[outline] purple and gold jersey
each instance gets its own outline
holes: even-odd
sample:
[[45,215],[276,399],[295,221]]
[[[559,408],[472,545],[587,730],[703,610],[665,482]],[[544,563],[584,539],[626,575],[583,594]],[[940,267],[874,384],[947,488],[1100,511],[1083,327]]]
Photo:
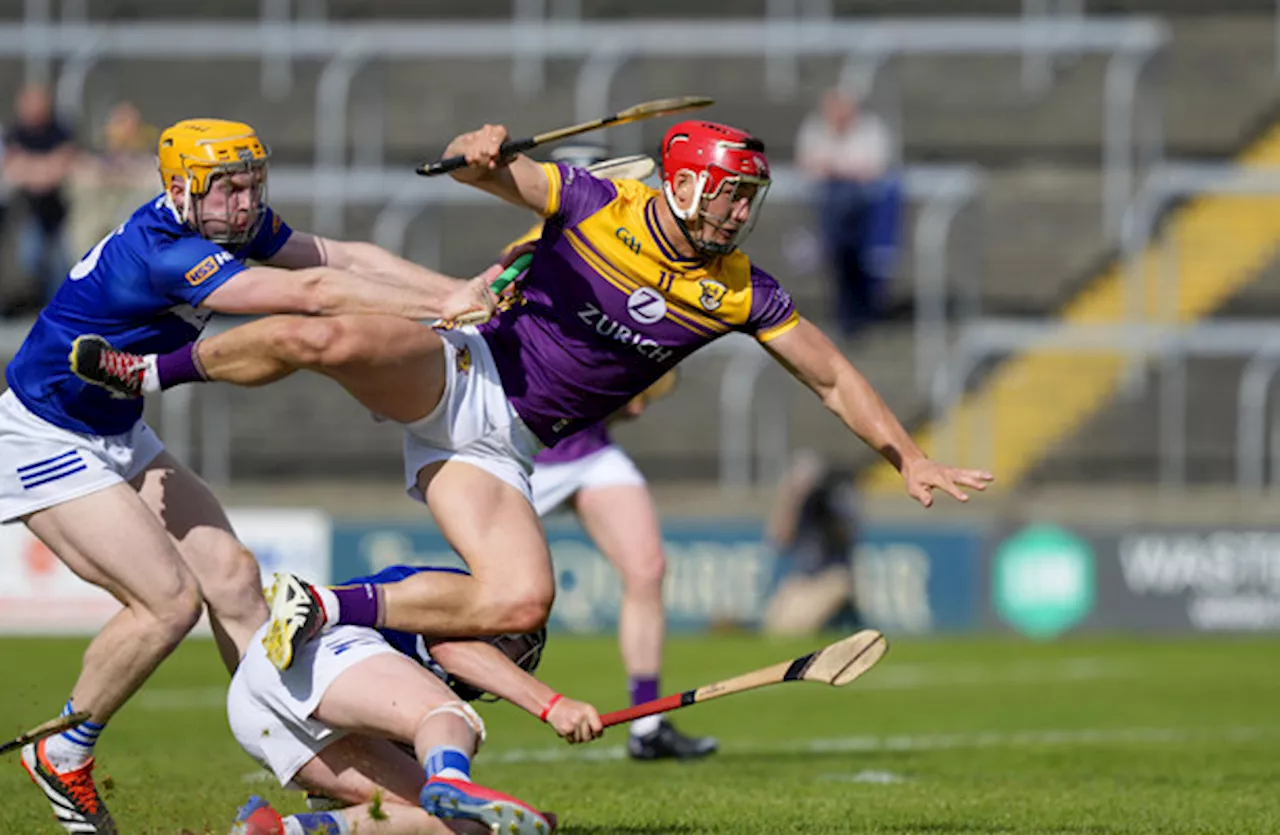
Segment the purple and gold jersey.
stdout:
[[752,265],[740,251],[708,262],[682,258],[658,226],[656,201],[663,199],[659,191],[636,181],[601,180],[582,169],[551,162],[544,165],[550,184],[541,241],[519,288],[524,302],[502,312],[480,328],[494,357],[507,397],[528,426],[548,447],[608,417],[693,352],[730,331],[742,331],[765,343],[793,328],[799,321],[792,299],[770,275]]
[[585,428],[570,436],[563,438],[557,445],[542,450],[533,458],[536,465],[569,463],[585,458],[611,446],[612,442],[606,422],[600,421]]

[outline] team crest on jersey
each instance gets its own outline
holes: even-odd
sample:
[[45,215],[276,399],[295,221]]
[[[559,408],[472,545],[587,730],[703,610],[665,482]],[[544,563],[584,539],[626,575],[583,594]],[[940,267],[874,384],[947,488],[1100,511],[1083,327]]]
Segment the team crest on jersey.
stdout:
[[472,368],[472,360],[469,347],[463,346],[457,352],[455,356],[455,366],[457,374],[465,374]]
[[234,256],[229,252],[223,251],[205,258],[185,273],[185,279],[192,286],[198,286],[217,273],[222,265],[233,260]]
[[702,306],[708,311],[715,311],[720,307],[727,293],[728,288],[723,284],[713,279],[703,279],[698,283],[702,290],[699,300]]
[[272,235],[274,236],[278,234],[282,224],[282,220],[280,216],[273,211],[272,214]]

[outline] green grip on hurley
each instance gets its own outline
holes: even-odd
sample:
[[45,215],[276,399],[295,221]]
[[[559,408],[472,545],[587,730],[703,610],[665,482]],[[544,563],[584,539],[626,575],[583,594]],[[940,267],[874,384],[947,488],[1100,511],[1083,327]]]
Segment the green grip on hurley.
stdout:
[[522,273],[527,269],[533,258],[533,253],[524,253],[517,258],[491,283],[490,289],[495,295],[499,295]]
[[[511,263],[490,285],[490,291],[496,295],[500,295],[508,287],[527,269],[533,258],[532,252],[522,254]],[[479,325],[489,320],[490,314],[484,310],[476,310],[464,314],[453,320],[452,324],[457,326],[472,325]],[[434,328],[446,326],[446,321],[437,319],[433,324]]]

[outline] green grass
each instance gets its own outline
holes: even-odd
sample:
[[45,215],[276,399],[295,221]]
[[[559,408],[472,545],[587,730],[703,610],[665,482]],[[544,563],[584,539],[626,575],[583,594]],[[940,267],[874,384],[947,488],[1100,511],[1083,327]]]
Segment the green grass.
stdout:
[[[843,690],[796,683],[683,710],[678,719],[686,730],[719,735],[723,752],[705,762],[637,764],[613,756],[624,739],[619,728],[592,746],[570,749],[531,718],[504,705],[483,706],[491,739],[477,762],[476,777],[560,813],[565,835],[657,835],[661,833],[1023,833],[1256,833],[1280,831],[1280,640],[1102,638],[1045,644],[1008,640],[896,640],[888,657],[861,682]],[[282,809],[299,811],[302,798],[251,778],[256,768],[231,739],[219,699],[224,678],[211,643],[188,643],[108,728],[99,749],[101,775],[110,779],[109,801],[125,833],[225,832],[234,808],[251,792],[265,793]],[[10,676],[0,697],[3,730],[16,732],[57,712],[77,669],[83,641],[0,640],[0,663]],[[664,690],[683,689],[790,657],[823,641],[783,642],[737,636],[673,639]],[[552,684],[605,710],[621,707],[626,691],[612,641],[555,636],[544,661],[544,677]],[[0,833],[58,833],[48,808],[13,756],[0,773]]]

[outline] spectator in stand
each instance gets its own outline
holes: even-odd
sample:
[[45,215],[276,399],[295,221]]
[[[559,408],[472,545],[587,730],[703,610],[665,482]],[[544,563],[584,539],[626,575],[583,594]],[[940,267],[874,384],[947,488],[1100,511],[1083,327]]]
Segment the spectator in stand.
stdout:
[[86,252],[129,217],[139,204],[160,193],[160,184],[157,176],[155,150],[158,134],[157,128],[144,122],[137,107],[129,101],[121,101],[112,107],[101,131],[100,152],[83,154],[72,176],[68,237],[72,254]]
[[70,268],[64,240],[67,206],[64,187],[76,159],[76,152],[71,133],[55,118],[52,99],[46,87],[29,84],[19,92],[16,109],[16,122],[5,137],[4,176],[17,194],[17,202],[24,214],[19,243],[20,265],[33,292],[44,302],[48,302]]
[[885,122],[875,114],[865,111],[857,94],[834,87],[825,93],[820,108],[803,121],[796,141],[798,166],[821,184],[819,200],[820,234],[836,289],[838,325],[846,335],[852,335],[880,316],[885,285],[892,273],[900,224],[901,192],[896,169],[894,137]]

